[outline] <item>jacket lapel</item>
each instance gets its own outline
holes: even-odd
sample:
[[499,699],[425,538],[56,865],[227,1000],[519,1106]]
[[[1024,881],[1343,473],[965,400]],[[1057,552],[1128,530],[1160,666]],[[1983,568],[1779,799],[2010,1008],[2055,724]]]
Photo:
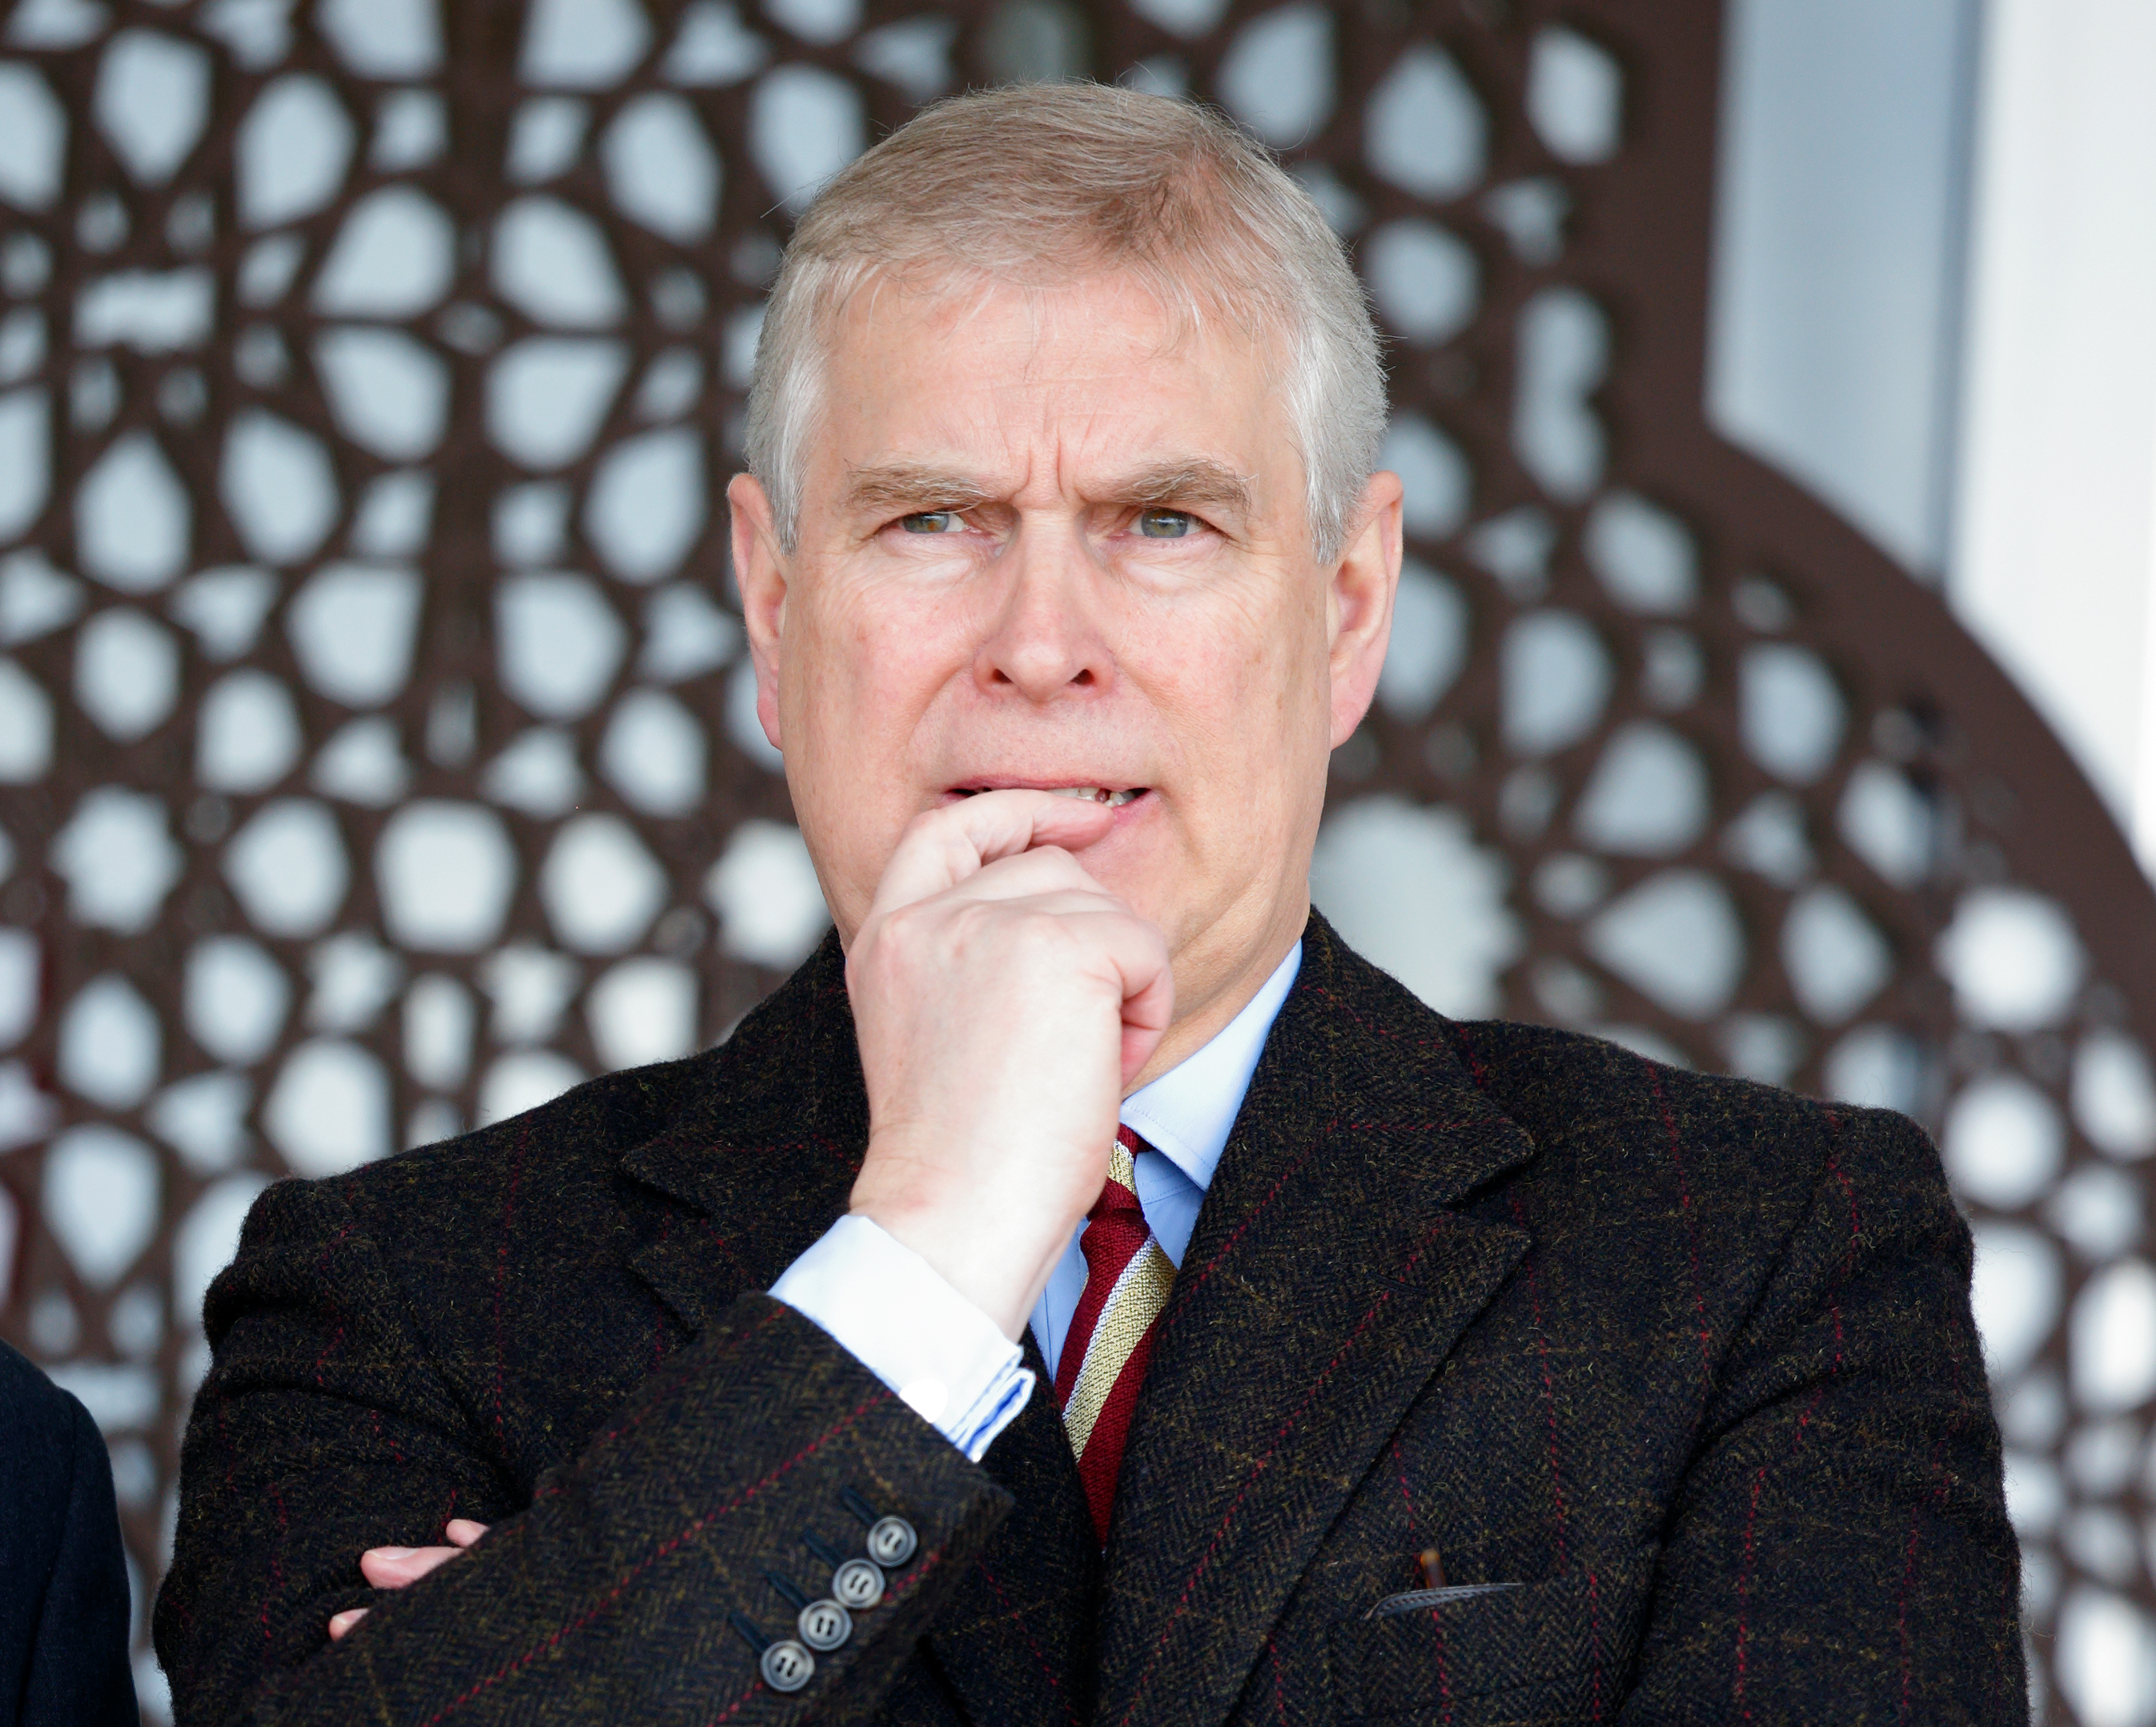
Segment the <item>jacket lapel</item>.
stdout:
[[1527,1232],[1455,1215],[1451,1202],[1532,1154],[1533,1142],[1476,1090],[1450,1049],[1444,1022],[1353,953],[1313,915],[1296,984],[1272,1031],[1165,1312],[1121,1469],[1101,1621],[1098,1719],[1102,1727],[1219,1721],[1229,1713],[1276,1620],[1329,1528],[1410,1404],[1526,1251]]
[[[675,1123],[624,1156],[630,1267],[694,1335],[743,1291],[766,1289],[844,1210],[867,1139],[867,1108],[839,947],[834,935],[714,1054],[703,1097]],[[958,1579],[928,1641],[937,1665],[977,1719],[1081,1723],[1090,1717],[1101,1560],[1045,1366],[1029,1333],[1023,1344],[1038,1384],[1026,1406],[991,1448],[984,1466],[1018,1502],[981,1558]]]
[[743,1291],[764,1289],[843,1212],[867,1141],[867,1106],[844,986],[843,953],[834,933],[782,988],[745,1018],[726,1044],[700,1060],[711,1064],[696,1101],[654,1138],[624,1154],[631,1267],[693,1334]]

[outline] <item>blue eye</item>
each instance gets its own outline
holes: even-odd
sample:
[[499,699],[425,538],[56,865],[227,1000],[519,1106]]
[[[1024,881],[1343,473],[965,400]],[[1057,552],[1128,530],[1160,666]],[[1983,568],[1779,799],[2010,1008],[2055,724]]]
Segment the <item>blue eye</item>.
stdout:
[[1167,509],[1149,509],[1142,512],[1137,522],[1138,531],[1142,537],[1165,539],[1185,537],[1196,532],[1197,519],[1188,512]]
[[915,534],[930,534],[949,533],[962,531],[963,525],[963,519],[957,511],[930,511],[911,514],[901,518],[901,526],[905,532]]

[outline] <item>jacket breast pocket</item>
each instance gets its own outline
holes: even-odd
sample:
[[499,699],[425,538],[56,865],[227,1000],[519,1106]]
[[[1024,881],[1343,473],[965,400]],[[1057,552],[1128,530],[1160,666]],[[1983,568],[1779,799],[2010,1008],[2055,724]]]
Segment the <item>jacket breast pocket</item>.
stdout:
[[1512,1586],[1450,1590],[1391,1598],[1371,1612],[1334,1626],[1330,1639],[1333,1681],[1344,1718],[1373,1722],[1448,1722],[1455,1727],[1495,1727],[1495,1724],[1587,1722],[1613,1717],[1643,1616],[1653,1555],[1648,1551],[1625,1563]]

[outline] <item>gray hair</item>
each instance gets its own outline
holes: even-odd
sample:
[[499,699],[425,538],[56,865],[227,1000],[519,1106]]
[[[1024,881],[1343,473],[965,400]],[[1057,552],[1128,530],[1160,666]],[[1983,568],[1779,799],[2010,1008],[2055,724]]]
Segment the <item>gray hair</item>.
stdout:
[[1383,371],[1366,297],[1340,243],[1311,197],[1258,145],[1216,111],[1184,101],[1092,83],[1011,86],[955,97],[927,109],[840,172],[819,193],[794,232],[766,306],[748,397],[745,438],[747,463],[767,491],[784,549],[795,547],[807,446],[820,411],[821,361],[839,311],[872,278],[941,281],[973,277],[1040,286],[1076,271],[1134,275],[1183,316],[1262,330],[1286,348],[1285,389],[1291,428],[1304,462],[1306,519],[1315,555],[1327,561],[1342,551],[1383,436],[1386,409]]

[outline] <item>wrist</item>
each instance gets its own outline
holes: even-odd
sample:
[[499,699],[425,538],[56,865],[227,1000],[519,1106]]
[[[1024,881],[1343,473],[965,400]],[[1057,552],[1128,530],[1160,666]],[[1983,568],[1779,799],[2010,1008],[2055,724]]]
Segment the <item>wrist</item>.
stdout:
[[1069,1238],[1069,1228],[1050,1236],[1009,1226],[1008,1221],[960,1209],[860,1195],[858,1192],[850,1210],[872,1221],[920,1258],[1014,1342],[1020,1337],[1040,1292]]

